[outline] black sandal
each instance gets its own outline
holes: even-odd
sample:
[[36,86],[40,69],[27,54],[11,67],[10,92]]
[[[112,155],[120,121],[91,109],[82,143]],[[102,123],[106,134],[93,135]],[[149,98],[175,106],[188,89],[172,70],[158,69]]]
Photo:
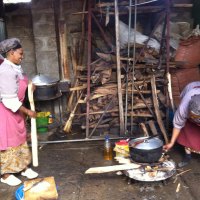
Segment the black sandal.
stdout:
[[178,167],[180,167],[180,168],[185,166],[189,164],[191,160],[192,157],[191,154],[185,154],[184,158],[183,159],[179,164],[178,162]]

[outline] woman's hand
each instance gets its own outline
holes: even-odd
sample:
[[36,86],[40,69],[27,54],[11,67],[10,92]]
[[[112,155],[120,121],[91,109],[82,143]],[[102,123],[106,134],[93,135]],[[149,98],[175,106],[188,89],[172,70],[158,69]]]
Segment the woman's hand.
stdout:
[[31,117],[32,118],[36,118],[37,113],[35,111],[29,110],[27,112],[27,116]]
[[171,142],[163,146],[163,150],[168,151],[174,146],[174,143]]

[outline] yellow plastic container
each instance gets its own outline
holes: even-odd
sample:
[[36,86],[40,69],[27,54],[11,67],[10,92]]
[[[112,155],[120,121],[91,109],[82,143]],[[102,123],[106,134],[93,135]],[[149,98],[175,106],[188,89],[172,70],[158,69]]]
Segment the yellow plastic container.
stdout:
[[37,115],[36,120],[37,132],[40,133],[46,133],[48,130],[48,124],[50,112],[38,112]]
[[120,141],[115,143],[116,158],[117,157],[125,157],[129,156],[129,145],[127,141],[125,140],[120,140]]

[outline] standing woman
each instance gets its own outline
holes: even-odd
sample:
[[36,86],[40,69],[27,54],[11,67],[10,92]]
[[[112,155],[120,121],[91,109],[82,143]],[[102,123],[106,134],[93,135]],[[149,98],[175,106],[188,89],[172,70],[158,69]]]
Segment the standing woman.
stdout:
[[26,136],[25,116],[36,117],[36,112],[33,111],[23,106],[23,102],[28,84],[28,79],[24,74],[22,69],[20,65],[23,58],[23,50],[21,45],[19,39],[15,38],[11,38],[0,42],[0,53],[5,57],[4,61],[0,64],[0,168],[1,182],[13,186],[19,185],[22,181],[13,174],[21,172],[21,176],[25,176],[29,179],[35,178],[39,175],[27,166],[31,163],[31,153],[28,146],[26,141],[27,135]]

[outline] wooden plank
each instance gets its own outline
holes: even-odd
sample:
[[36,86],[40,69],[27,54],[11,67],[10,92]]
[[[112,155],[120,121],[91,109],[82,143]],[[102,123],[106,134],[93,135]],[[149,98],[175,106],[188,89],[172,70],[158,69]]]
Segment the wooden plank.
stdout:
[[67,31],[66,24],[64,20],[60,20],[59,23],[59,35],[60,51],[60,57],[61,67],[62,75],[62,79],[70,80],[70,68],[68,64],[68,53],[67,42],[68,44],[67,37]]
[[155,122],[153,120],[149,120],[148,123],[149,126],[151,131],[152,131],[153,135],[158,135],[157,128],[156,130]]
[[90,168],[84,173],[86,174],[101,173],[105,173],[117,171],[126,170],[134,169],[138,169],[141,165],[133,163],[129,163],[131,164],[116,165],[110,166],[100,167],[96,167]]
[[179,4],[173,4],[172,7],[179,8],[192,8],[193,6],[193,4],[183,4],[177,3]]
[[144,136],[148,137],[149,135],[148,131],[147,130],[146,125],[143,123],[141,123],[139,124],[141,129],[142,129]]
[[[147,108],[146,105],[142,104],[140,104],[133,106],[133,107],[132,109],[129,105],[128,110],[132,110],[133,108],[133,110]],[[91,112],[88,114],[92,115],[101,114],[105,112],[103,111],[93,111],[95,112]],[[119,111],[118,107],[117,109],[107,110],[106,113],[119,112]],[[80,113],[82,114],[76,114],[80,116],[87,114],[85,113]],[[152,105],[150,104],[148,105],[152,107]],[[139,112],[138,115],[140,115]],[[80,101],[79,102],[80,104]]]
[[[193,4],[187,3],[181,3],[183,4],[179,3],[175,3],[171,5],[173,6],[172,7],[188,8],[194,7],[193,6]],[[96,6],[100,8],[105,7],[110,7],[114,6],[114,3],[109,3],[103,2],[101,3],[97,3]],[[138,9],[145,9],[160,8],[160,9],[165,7],[161,6],[147,6],[149,5],[140,7],[136,8]],[[129,6],[128,2],[121,2],[123,3],[119,3],[119,6]]]
[[[31,118],[31,136],[32,150],[32,154],[33,166],[37,167],[38,165],[38,146],[37,133],[36,122],[36,118]],[[35,111],[35,106],[33,96],[33,85],[31,81],[28,85],[28,98],[30,103],[30,107],[32,111]]]

